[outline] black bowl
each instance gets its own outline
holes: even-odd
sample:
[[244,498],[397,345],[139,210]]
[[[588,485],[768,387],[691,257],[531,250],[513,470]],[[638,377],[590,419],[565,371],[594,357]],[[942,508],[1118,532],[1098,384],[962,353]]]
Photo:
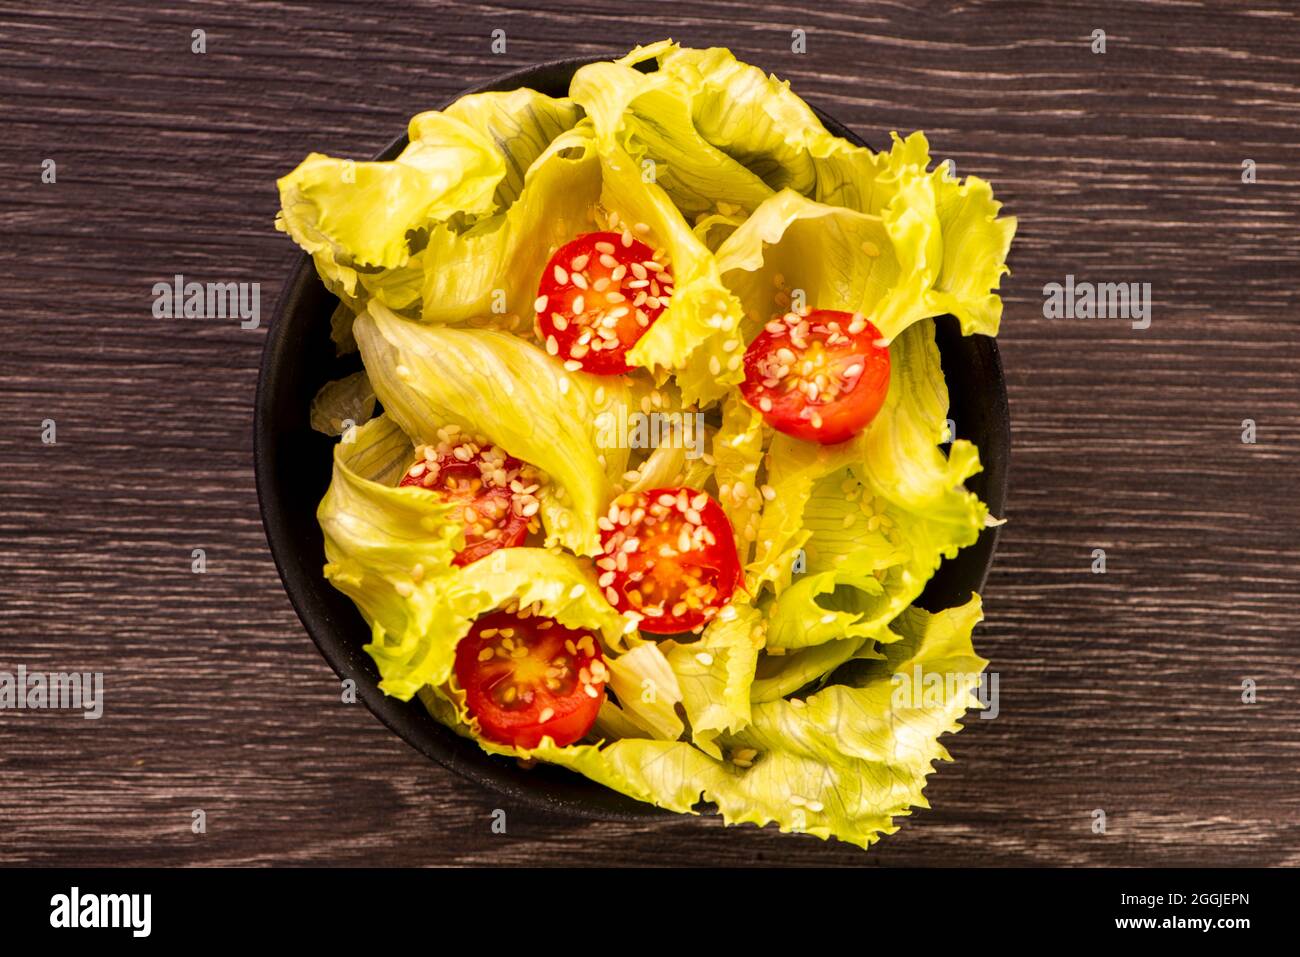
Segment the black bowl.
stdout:
[[[417,699],[404,703],[377,690],[378,670],[362,648],[370,633],[353,603],[325,580],[322,533],[314,514],[330,480],[333,440],[309,428],[309,404],[321,385],[360,368],[357,355],[337,359],[329,334],[329,319],[337,301],[322,285],[308,256],[302,255],[276,306],[266,340],[257,391],[254,426],[255,471],[261,511],[271,551],[292,604],[324,657],[339,676],[355,680],[361,700],[382,722],[420,752],[470,780],[536,808],[596,819],[630,820],[656,817],[668,813],[603,787],[565,769],[541,764],[525,771],[514,760],[489,755],[431,718]],[[953,319],[937,322],[937,337],[958,435],[977,444],[985,469],[967,485],[1000,515],[1006,490],[1010,435],[1005,385],[996,343],[985,336],[962,337]],[[918,603],[932,610],[962,603],[983,585],[995,548],[997,529],[989,527],[975,544],[941,566]],[[530,87],[551,96],[564,96],[575,69],[601,58],[577,58],[551,62],[497,77],[465,93]],[[861,145],[860,137],[817,110],[829,131]],[[381,160],[394,159],[408,143],[404,134],[379,154]]]

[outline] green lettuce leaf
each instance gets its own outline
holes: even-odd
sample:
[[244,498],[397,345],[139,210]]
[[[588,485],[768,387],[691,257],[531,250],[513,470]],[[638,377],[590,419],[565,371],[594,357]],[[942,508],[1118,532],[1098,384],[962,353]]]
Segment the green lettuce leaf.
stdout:
[[857,637],[832,640],[788,652],[778,648],[768,648],[758,661],[755,678],[751,688],[751,700],[755,704],[773,701],[790,696],[812,684],[824,684],[835,669],[853,659],[878,659],[884,657],[877,650],[876,642],[868,638]]
[[436,445],[438,429],[452,423],[470,434],[482,434],[517,458],[543,471],[551,479],[538,494],[550,543],[558,543],[580,555],[594,555],[599,549],[597,522],[612,494],[608,474],[600,462],[594,434],[595,412],[581,383],[594,377],[566,371],[535,345],[501,332],[420,324],[399,318],[374,303],[369,311],[356,319],[354,332],[375,390],[386,411],[416,442]]
[[[898,620],[899,640],[887,646],[884,657],[862,661],[860,671],[848,683],[831,685],[800,700],[775,700],[752,707],[752,719],[742,732],[717,739],[723,758],[714,758],[688,742],[625,738],[599,745],[554,746],[548,742],[528,753],[479,740],[485,751],[543,760],[568,767],[622,793],[682,813],[693,813],[702,800],[715,803],[727,824],[776,824],[782,830],[836,838],[864,847],[899,828],[894,819],[910,814],[913,807],[929,807],[922,790],[936,760],[952,760],[939,737],[961,730],[960,717],[979,703],[972,693],[987,662],[974,653],[970,635],[982,616],[978,596],[963,606],[933,615],[913,608]],[[434,704],[443,720],[457,721],[455,710]]]
[[685,730],[676,708],[683,699],[682,690],[672,667],[658,644],[647,641],[634,643],[626,653],[605,659],[609,674],[609,686],[617,697],[623,714],[632,724],[660,739],[676,740]]
[[[644,169],[648,163],[675,204],[688,216],[725,214],[728,206],[751,212],[776,191],[786,188],[808,193],[816,182],[815,160],[849,146],[826,131],[809,106],[789,89],[789,84],[739,61],[726,49],[685,49],[666,41],[638,48],[616,62],[591,64],[577,71],[569,93],[587,111],[603,141],[615,144]],[[636,64],[657,61],[650,72],[637,71]]]
[[429,251],[430,233],[440,241],[473,226],[476,221],[511,206],[521,193],[526,172],[556,138],[576,125],[582,112],[571,100],[551,98],[530,90],[467,95],[443,112],[429,111],[413,117],[408,127],[409,144],[393,162],[357,162],[313,154],[280,182],[281,208],[276,224],[311,255],[324,282],[356,313],[373,297],[403,315],[419,315],[427,281],[425,263],[441,263],[439,241]]
[[979,177],[969,176],[960,182],[950,175],[947,164],[942,164],[931,176],[936,190],[938,215],[943,236],[943,256],[938,278],[928,297],[928,312],[933,315],[949,313],[957,317],[964,334],[979,333],[992,336],[998,333],[1002,312],[1002,301],[997,293],[1002,275],[1009,272],[1006,260],[1017,226],[1015,217],[997,218],[1002,204],[994,200],[990,185]]
[[600,156],[603,179],[601,203],[619,217],[616,222],[648,231],[645,239],[665,250],[672,271],[673,291],[669,305],[627,354],[629,363],[663,374],[672,374],[686,404],[692,406],[716,401],[745,378],[742,366],[744,344],[737,330],[741,319],[739,304],[722,282],[716,262],[664,190],[654,182],[648,182],[626,152],[605,143]]
[[437,626],[446,607],[442,591],[419,582],[446,573],[457,550],[465,545],[461,526],[453,520],[453,507],[418,489],[394,487],[414,455],[410,440],[388,416],[381,416],[355,430],[335,447],[332,482],[316,513],[324,534],[326,579],[354,601],[372,630],[372,647],[385,650],[377,659],[383,676],[395,675],[416,656],[427,634]]
[[504,548],[459,569],[450,564],[456,552],[464,546],[463,530],[453,516],[453,506],[421,489],[396,486],[414,454],[409,437],[385,414],[353,431],[353,439],[336,445],[333,480],[317,512],[325,536],[326,578],[355,602],[372,630],[372,642],[364,647],[378,665],[384,692],[407,700],[424,684],[440,684],[448,679],[456,644],[478,616],[514,601],[524,605],[537,604],[543,613],[572,628],[598,630],[608,648],[622,648],[624,620],[604,600],[589,564],[564,553],[534,548]]
[[[359,162],[312,153],[292,172],[278,180],[281,208],[275,224],[314,258],[318,271],[331,289],[356,306],[363,297],[358,286],[360,274],[402,270],[414,254],[410,237],[429,223],[460,213],[489,213],[495,192],[507,169],[491,141],[462,122],[442,114],[426,113],[413,118],[408,129],[410,143],[394,162]],[[398,286],[410,276],[398,276]]]
[[768,646],[787,650],[803,648],[839,639],[874,636],[874,630],[865,624],[857,610],[834,607],[831,603],[837,589],[853,588],[874,596],[883,595],[883,586],[869,573],[864,574],[857,569],[847,569],[810,574],[797,580],[765,608],[769,616]]
[[698,640],[682,644],[672,642],[666,656],[681,689],[683,706],[689,719],[694,743],[712,756],[720,758],[721,753],[714,741],[720,732],[740,731],[750,720],[750,688],[754,678],[758,655],[763,646],[766,625],[758,611],[741,602],[732,602],[733,614],[724,613],[708,625]]
[[493,195],[498,209],[508,209],[521,195],[528,170],[558,137],[574,127],[582,117],[582,109],[569,98],[556,99],[526,88],[509,91],[480,93],[463,96],[444,111],[446,116],[459,121],[492,141],[505,164],[505,173]]
[[[961,729],[958,719],[977,702],[972,693],[987,662],[974,653],[969,635],[982,617],[978,596],[965,606],[934,615],[912,608],[895,624],[901,639],[884,647],[885,659],[863,661],[863,673],[848,684],[833,684],[803,699],[773,701],[754,707],[752,724],[725,742],[733,754],[742,749],[758,752],[735,788],[713,794],[726,820],[763,824],[776,820],[782,831],[800,831],[868,846],[884,833],[897,831],[893,818],[910,813],[912,806],[928,807],[922,788],[935,760],[951,760],[938,737]],[[900,687],[928,688],[935,681],[941,686],[934,695],[900,695]]]
[[554,619],[568,628],[597,631],[607,648],[622,648],[623,620],[603,598],[588,564],[562,552],[535,548],[517,547],[497,550],[477,561],[434,578],[415,583],[415,595],[427,594],[438,610],[415,640],[393,641],[377,639],[364,648],[376,660],[383,678],[379,687],[388,694],[407,700],[426,684],[440,685],[449,679],[457,643],[466,634],[476,618],[491,611],[517,602],[521,606],[535,605],[540,614]]
[[426,322],[457,323],[491,316],[501,328],[511,328],[531,336],[539,278],[553,250],[577,235],[597,229],[595,214],[601,187],[601,168],[588,122],[583,122],[555,137],[526,170],[517,198],[506,210],[482,218],[466,229],[453,222],[431,225],[422,255],[430,267],[424,271],[421,295],[422,317]]
[[861,314],[873,323],[887,341],[927,313],[927,294],[933,285],[942,247],[933,191],[927,178],[918,179],[901,187],[892,205],[879,217],[816,202],[790,190],[780,192],[761,205],[716,251],[725,284],[737,294],[745,311],[745,336],[751,340],[768,321],[792,311],[829,309]]
[[997,335],[1001,316],[1000,277],[1009,271],[1005,261],[1018,223],[1014,217],[997,218],[1002,205],[994,200],[989,183],[977,177],[954,178],[946,162],[927,173],[931,160],[928,141],[919,131],[903,139],[893,133],[891,150],[883,154],[857,148],[843,150],[817,161],[819,177],[813,197],[823,203],[895,220],[908,209],[919,210],[908,190],[921,190],[924,182],[934,194],[933,210],[941,238],[938,255],[931,244],[924,247],[928,265],[937,266],[932,287],[926,293],[924,316],[951,314],[959,319],[964,334]]
[[830,447],[806,442],[778,433],[773,438],[765,457],[767,483],[773,493],[760,512],[754,557],[746,567],[746,587],[754,596],[768,583],[773,583],[778,592],[789,584],[797,556],[812,533],[804,525],[804,511],[816,483],[829,474],[862,458],[865,434]]
[[751,549],[758,535],[759,515],[764,505],[764,497],[758,483],[758,474],[762,463],[764,443],[773,432],[765,427],[761,413],[742,400],[738,393],[732,393],[723,401],[721,428],[717,431],[712,445],[719,502],[727,516],[735,533],[737,552],[743,566],[748,562]]
[[[827,461],[810,453],[778,460],[771,478],[779,496],[764,513],[761,540],[777,542],[764,554],[774,556],[767,565],[778,594],[761,605],[769,617],[768,647],[794,650],[843,639],[868,638],[883,642],[895,640],[889,624],[919,596],[943,558],[953,558],[960,549],[974,543],[987,522],[987,507],[962,484],[980,469],[978,450],[964,439],[953,443],[946,457],[941,449],[949,401],[930,319],[908,328],[891,346],[891,383],[884,407],[860,439],[853,459],[835,468],[823,468]],[[802,552],[802,577],[795,579],[795,565]]]

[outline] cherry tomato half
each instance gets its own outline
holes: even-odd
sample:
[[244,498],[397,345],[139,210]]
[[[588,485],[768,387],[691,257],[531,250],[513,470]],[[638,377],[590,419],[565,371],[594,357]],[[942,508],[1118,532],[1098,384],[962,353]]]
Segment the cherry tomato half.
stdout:
[[747,402],[759,410],[774,429],[804,440],[826,444],[841,442],[859,432],[876,416],[885,401],[890,377],[889,349],[876,344],[881,335],[874,325],[860,315],[830,310],[816,310],[803,317],[793,313],[769,323],[748,347],[744,359],[746,378],[739,388]]
[[454,516],[464,524],[465,547],[455,555],[452,565],[465,566],[500,548],[520,546],[529,532],[539,530],[537,515],[540,506],[534,494],[540,488],[536,471],[483,440],[468,439],[455,435],[435,446],[417,448],[417,460],[403,476],[399,486],[418,486],[443,496],[459,506]]
[[582,738],[593,724],[605,696],[606,667],[596,637],[589,632],[571,630],[548,618],[529,614],[498,611],[479,618],[457,647],[454,668],[455,679],[465,692],[467,709],[478,721],[483,734],[495,742],[527,749],[535,747],[545,735],[551,737],[557,746],[565,746]]
[[640,630],[660,635],[695,630],[711,620],[729,601],[738,584],[741,572],[732,527],[722,507],[706,493],[692,488],[661,488],[645,492],[627,492],[615,498],[606,517],[601,519],[603,554],[596,562],[606,599],[620,612],[638,617]]
[[631,370],[626,361],[626,352],[640,339],[668,305],[673,291],[671,270],[654,256],[654,250],[627,231],[586,233],[559,248],[550,259],[541,277],[535,306],[539,334],[549,353],[563,360],[568,367],[598,374],[622,374]]

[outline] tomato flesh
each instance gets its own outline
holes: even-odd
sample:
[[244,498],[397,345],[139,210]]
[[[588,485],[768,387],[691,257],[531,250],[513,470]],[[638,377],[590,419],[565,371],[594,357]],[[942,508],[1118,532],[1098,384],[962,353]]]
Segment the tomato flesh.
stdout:
[[651,247],[627,231],[586,233],[559,248],[551,257],[540,279],[535,309],[539,336],[549,353],[564,361],[568,368],[606,375],[628,373],[626,353],[661,315],[673,296],[672,273]]
[[469,564],[500,548],[522,545],[528,534],[539,530],[537,514],[540,507],[535,494],[540,487],[536,471],[481,438],[468,438],[452,433],[437,444],[418,448],[416,461],[407,471],[399,484],[404,487],[416,486],[427,489],[456,504],[455,518],[464,525],[465,545],[454,557],[452,564],[459,567]]
[[746,378],[739,388],[748,403],[759,410],[774,429],[804,440],[824,444],[840,443],[864,429],[878,413],[887,395],[890,377],[889,348],[878,344],[881,335],[874,325],[860,315],[830,310],[817,310],[802,316],[792,312],[769,323],[749,346],[744,357]]
[[706,493],[696,489],[677,487],[625,493],[615,498],[607,515],[600,520],[603,554],[597,561],[600,585],[609,603],[622,613],[633,617],[642,631],[660,635],[699,630],[725,607],[739,583],[741,571],[732,526],[721,506]]
[[561,747],[574,743],[588,733],[605,698],[606,669],[598,641],[593,633],[573,630],[524,609],[517,612],[496,611],[478,619],[457,647],[454,668],[455,679],[466,695],[466,707],[477,720],[484,736],[498,743],[526,749],[535,748],[545,736]]

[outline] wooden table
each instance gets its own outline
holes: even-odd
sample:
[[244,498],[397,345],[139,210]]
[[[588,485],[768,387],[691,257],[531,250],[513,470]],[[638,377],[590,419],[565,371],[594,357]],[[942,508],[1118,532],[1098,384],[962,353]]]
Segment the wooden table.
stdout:
[[[740,2],[516,5],[101,3],[6,4],[0,19],[3,322],[0,355],[0,669],[103,671],[106,701],[101,721],[65,712],[0,712],[0,862],[52,864],[473,864],[1228,865],[1300,863],[1299,727],[1300,519],[1300,296],[1300,16],[1293,4],[821,3],[771,8]],[[1001,715],[948,740],[957,764],[942,767],[926,791],[932,804],[871,852],[697,818],[624,825],[554,818],[509,805],[422,758],[357,705],[340,704],[338,684],[292,613],[266,548],[251,473],[251,409],[266,319],[296,251],[272,226],[276,180],[311,150],[365,158],[387,143],[410,115],[489,75],[563,55],[615,53],[667,35],[690,45],[720,45],[791,80],[802,95],[880,144],[891,130],[926,129],[937,155],[992,181],[1019,223],[1001,336],[1015,433],[1010,504],[977,644],[1000,675]],[[154,318],[151,285],[179,273],[197,281],[260,282],[264,323]],[[1066,279],[1152,284],[1152,322],[1043,318],[1043,286]],[[192,574],[192,549],[206,549],[207,574]],[[496,807],[507,810],[507,834],[490,832]],[[791,52],[791,30],[806,30],[807,53]],[[506,30],[507,52],[489,52],[496,28]],[[1106,550],[1107,573],[1092,573],[1094,548]],[[57,445],[42,443],[43,420],[55,420]],[[1242,443],[1242,420],[1255,420],[1258,441]],[[1242,703],[1243,679],[1257,683],[1257,703]],[[207,833],[192,833],[193,810],[206,811]],[[1107,812],[1107,833],[1093,834],[1094,809]],[[1092,53],[1093,30],[1106,30],[1106,53]],[[191,52],[194,29],[205,30],[206,54]],[[43,159],[55,160],[56,183],[42,183]]]

